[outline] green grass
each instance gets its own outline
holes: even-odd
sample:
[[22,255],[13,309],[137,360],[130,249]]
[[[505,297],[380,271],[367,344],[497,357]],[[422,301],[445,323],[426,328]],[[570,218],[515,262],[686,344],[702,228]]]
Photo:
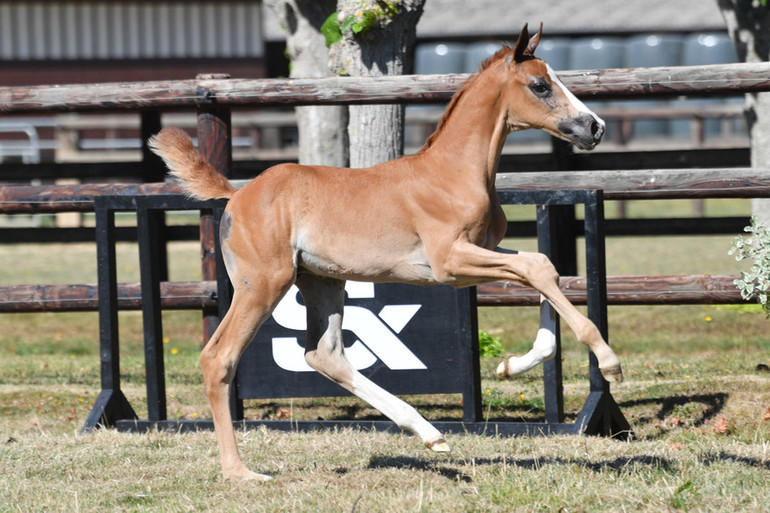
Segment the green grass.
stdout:
[[[125,434],[106,429],[85,436],[78,433],[99,390],[98,330],[96,313],[4,314],[0,319],[0,511],[674,511],[770,511],[766,493],[770,475],[770,421],[764,419],[770,403],[770,375],[760,366],[770,364],[770,332],[765,316],[748,306],[610,306],[610,340],[623,361],[626,381],[611,390],[635,433],[631,442],[584,436],[514,438],[456,435],[448,437],[453,453],[432,454],[414,436],[343,430],[339,432],[287,433],[259,430],[237,433],[243,459],[253,469],[276,477],[267,484],[222,482],[213,432]],[[737,273],[738,268],[728,255],[730,236],[667,238],[616,238],[607,242],[609,274]],[[171,418],[194,419],[210,417],[197,361],[201,329],[199,312],[165,312],[164,323],[168,411]],[[0,246],[0,259],[20,265],[0,268],[0,283],[95,283],[95,252],[88,244],[36,246]],[[541,420],[543,415],[542,382],[539,367],[516,379],[501,381],[493,377],[497,359],[482,360],[483,413],[488,419]],[[246,401],[246,418],[308,418],[370,417],[378,413],[352,397]],[[121,371],[124,392],[141,418],[146,414],[141,318],[137,311],[120,313]],[[479,326],[500,339],[505,352],[522,353],[530,348],[537,329],[537,308],[482,308],[479,313]],[[573,419],[587,397],[587,351],[563,328],[564,397],[568,421]],[[408,396],[407,400],[428,418],[461,417],[459,395]],[[172,279],[195,279],[199,276],[197,244],[172,244]],[[118,245],[119,279],[133,282],[139,277],[135,245]],[[744,215],[741,202],[705,206],[711,215]],[[656,208],[630,204],[635,216],[661,215]],[[688,215],[689,201],[670,206],[679,215]],[[532,241],[514,241],[518,248],[532,247]]]

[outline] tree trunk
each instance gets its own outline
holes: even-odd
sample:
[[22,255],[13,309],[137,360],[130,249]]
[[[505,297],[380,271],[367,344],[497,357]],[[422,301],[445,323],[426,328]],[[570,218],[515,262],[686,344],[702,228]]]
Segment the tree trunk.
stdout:
[[[350,76],[369,76],[398,75],[411,70],[416,25],[422,13],[424,0],[402,0],[398,2],[386,2],[374,0],[338,0],[337,5],[338,18],[342,31],[342,39],[330,47],[330,68],[338,74]],[[348,135],[350,144],[350,166],[355,168],[366,167],[397,158],[403,154],[403,123],[404,107],[397,105],[363,105],[349,107]],[[355,17],[358,22],[367,16],[377,18],[373,24],[356,33],[356,23],[345,23]],[[397,11],[390,11],[382,5],[392,5]]]
[[[287,32],[287,48],[291,63],[290,77],[295,78],[319,78],[333,76],[327,65],[328,59],[328,51],[320,28],[328,16],[335,12],[336,5],[335,0],[266,0],[266,4],[272,9],[282,26]],[[295,108],[299,133],[299,163],[304,164],[327,165],[344,167],[348,166],[348,146],[347,133],[348,115],[346,106],[308,106]]]
[[[740,59],[745,62],[761,62],[770,60],[770,6],[762,6],[759,0],[718,0],[719,7],[727,24],[728,30],[735,44]],[[770,92],[746,94],[746,112],[751,144],[751,157],[752,167],[770,168]],[[752,208],[754,215],[766,224],[770,226],[770,199],[752,199]]]

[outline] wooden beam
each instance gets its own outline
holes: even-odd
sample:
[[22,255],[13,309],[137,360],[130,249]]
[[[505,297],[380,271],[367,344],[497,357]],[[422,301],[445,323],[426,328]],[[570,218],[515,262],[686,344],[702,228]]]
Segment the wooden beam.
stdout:
[[760,168],[711,168],[707,169],[660,169],[593,171],[557,171],[545,173],[537,172],[507,173],[499,173],[496,178],[497,191],[536,190],[603,190],[605,200],[614,199],[653,199],[719,197],[736,197],[741,198],[770,197],[770,169]]
[[614,99],[690,96],[732,95],[752,92],[767,91],[770,87],[770,62],[761,66],[746,66],[739,64],[637,68],[622,68],[587,71],[577,71],[561,72],[560,77],[566,86],[579,96],[592,99]]
[[[71,285],[17,285],[0,287],[0,312],[50,312],[73,311],[97,311],[99,302],[97,285],[83,284]],[[216,282],[160,282],[161,307],[168,310],[199,309],[206,307],[216,306]],[[118,307],[122,310],[141,310],[141,287],[139,283],[118,284]]]
[[[739,276],[735,275],[677,275],[675,276],[611,276],[607,278],[607,296],[609,305],[703,304],[726,304],[745,303],[733,282]],[[477,286],[479,306],[534,306],[539,304],[540,294],[534,289],[510,282],[496,282]],[[562,277],[560,281],[560,289],[573,304],[586,304],[586,281],[584,277]]]
[[180,194],[184,192],[174,183],[153,183],[151,184],[82,184],[60,185],[30,186],[0,186],[0,213],[12,214],[27,213],[45,213],[66,211],[81,212],[94,211],[94,197],[102,195],[139,195],[162,194]]
[[[204,79],[195,80],[85,84],[60,86],[0,87],[0,114],[16,114],[40,112],[59,112],[120,111],[144,109],[193,109],[215,105],[222,108],[243,107],[347,104],[440,103],[448,101],[470,75],[464,74],[367,77],[337,77],[314,79]],[[770,62],[713,65],[577,71],[565,71],[560,74],[563,81],[576,95],[586,98],[611,98],[693,96],[737,94],[770,90]]]
[[[669,304],[728,304],[745,303],[733,282],[738,275],[678,275],[674,276],[612,276],[607,279],[608,303],[612,305]],[[33,312],[96,311],[98,306],[98,294],[96,285],[15,285],[0,287],[0,312]],[[217,306],[216,281],[198,282],[161,282],[161,305],[163,309],[199,309]],[[495,282],[478,286],[478,306],[533,306],[539,304],[540,295],[534,289],[510,282]],[[141,308],[140,283],[127,284],[118,284],[118,305],[121,310],[137,310]],[[584,277],[561,277],[560,288],[574,304],[586,304],[586,286]]]
[[[718,197],[737,197],[741,198],[770,197],[770,169],[760,168],[711,168],[707,169],[670,169],[603,171],[552,171],[545,175],[541,172],[499,173],[496,179],[497,190],[506,193],[513,193],[517,190],[604,190],[605,199],[652,199]],[[99,195],[178,194],[182,190],[173,183],[155,183],[151,184],[91,184],[28,186],[0,186],[0,213],[43,213],[65,211],[93,211],[93,198]],[[235,185],[243,185],[243,181],[235,181]]]

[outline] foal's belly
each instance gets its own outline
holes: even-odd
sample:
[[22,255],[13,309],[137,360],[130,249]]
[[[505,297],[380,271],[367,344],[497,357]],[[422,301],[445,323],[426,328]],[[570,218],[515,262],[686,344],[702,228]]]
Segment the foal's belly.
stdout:
[[317,249],[305,244],[304,247],[300,246],[297,251],[297,266],[318,275],[348,280],[379,282],[398,282],[424,285],[436,283],[436,278],[425,254],[421,247],[408,250],[398,250],[394,248],[368,248],[363,245],[357,247]]

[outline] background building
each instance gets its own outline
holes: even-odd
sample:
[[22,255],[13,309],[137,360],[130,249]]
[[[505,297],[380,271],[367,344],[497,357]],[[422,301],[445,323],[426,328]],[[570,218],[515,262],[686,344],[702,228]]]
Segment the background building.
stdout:
[[[75,0],[53,1],[0,1],[0,86],[189,79],[201,73],[225,73],[241,78],[288,76],[284,33],[271,11],[258,0],[195,1],[165,0],[97,1]],[[716,0],[648,0],[632,2],[613,0],[427,0],[423,17],[419,23],[414,73],[466,73],[476,71],[481,61],[499,48],[500,41],[511,41],[527,21],[533,31],[542,20],[545,34],[537,53],[558,70],[625,67],[718,64],[737,60]],[[0,162],[20,159],[26,162],[89,159],[88,151],[95,151],[97,160],[139,157],[138,115],[120,117],[112,116],[109,123],[65,116],[0,119]],[[267,127],[263,110],[259,116],[237,117],[237,151],[251,158],[291,158],[291,146],[297,141],[290,110],[273,117]],[[673,136],[685,141],[693,139],[691,119],[659,119],[612,125],[607,142],[656,137],[666,142]],[[689,101],[686,105],[734,109],[731,119],[707,119],[699,136],[744,137],[738,98],[729,103],[703,100]],[[618,103],[591,105],[600,110],[678,105],[674,103]],[[407,132],[407,143],[413,148],[421,143],[431,129],[430,122]],[[543,133],[515,134],[510,141],[538,142],[549,144]]]
[[133,1],[108,2],[80,1],[0,1],[0,85],[21,85],[177,79],[194,77],[197,73],[212,72],[230,73],[240,77],[262,77],[266,75],[261,2],[238,0],[216,2],[190,1]]

